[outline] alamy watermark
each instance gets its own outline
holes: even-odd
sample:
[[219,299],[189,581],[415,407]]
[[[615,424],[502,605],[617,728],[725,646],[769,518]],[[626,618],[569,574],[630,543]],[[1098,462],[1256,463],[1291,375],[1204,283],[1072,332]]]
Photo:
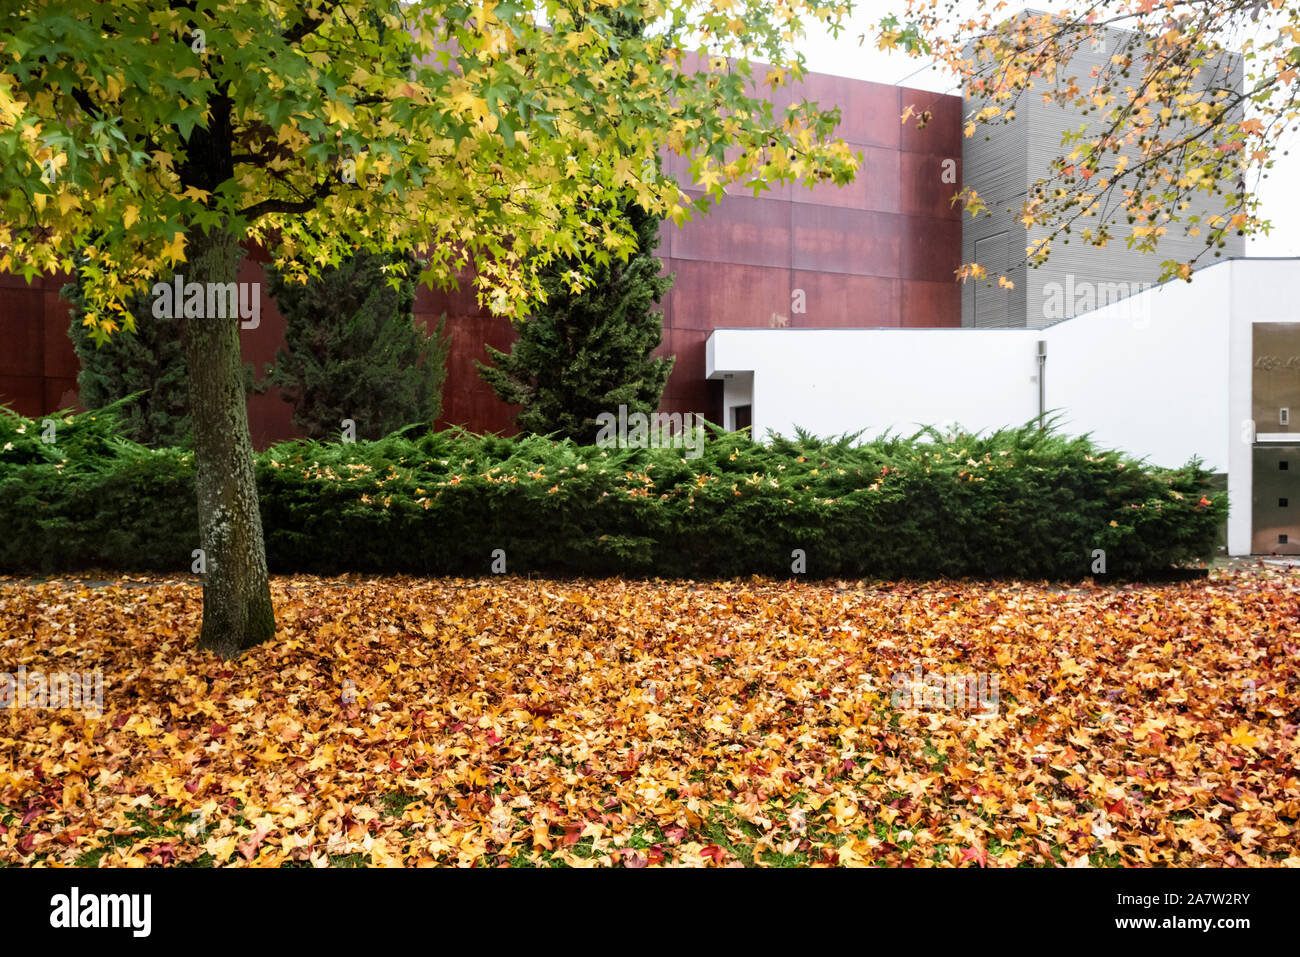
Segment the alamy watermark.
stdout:
[[916,662],[910,672],[900,671],[890,675],[894,690],[891,695],[891,703],[895,708],[921,710],[971,710],[977,718],[993,718],[998,714],[999,703],[998,676],[985,673],[950,674],[934,671],[925,672],[920,664]]
[[47,674],[40,672],[28,672],[25,666],[19,666],[16,674],[0,671],[0,709],[21,708],[67,710],[79,710],[96,715],[103,714],[103,673],[99,669],[92,672],[55,672]]
[[102,928],[128,928],[136,938],[148,937],[151,932],[151,895],[147,893],[82,893],[78,886],[72,886],[68,893],[53,895],[50,900],[51,913],[49,919],[50,926],[57,929]]
[[640,412],[628,413],[627,405],[620,405],[617,416],[611,412],[600,412],[596,420],[600,428],[596,438],[596,445],[601,448],[661,448],[686,449],[685,457],[692,459],[702,456],[705,437],[702,416],[692,413],[653,413],[649,415]]
[[260,308],[261,298],[260,283],[234,282],[225,283],[209,282],[186,282],[178,272],[170,283],[158,282],[152,288],[153,301],[152,314],[158,319],[201,318],[217,319],[240,318],[240,329],[256,329],[260,324]]
[[1148,282],[1098,282],[1077,279],[1074,274],[1066,274],[1064,282],[1050,282],[1043,285],[1042,296],[1043,318],[1049,320],[1069,319],[1108,306],[1114,306],[1119,316],[1132,321],[1141,327],[1150,322],[1152,311],[1151,297],[1139,295],[1154,286]]

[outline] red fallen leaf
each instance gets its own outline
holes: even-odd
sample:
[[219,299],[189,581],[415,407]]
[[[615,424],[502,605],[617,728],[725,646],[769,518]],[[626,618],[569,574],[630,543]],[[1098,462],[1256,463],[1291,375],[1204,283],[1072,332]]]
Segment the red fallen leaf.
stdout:
[[129,719],[130,715],[123,713],[118,715],[113,722],[113,727],[116,729],[121,729]]
[[388,765],[391,771],[395,772],[401,769],[402,765],[395,754],[390,759]]
[[34,849],[36,841],[36,835],[33,833],[28,833],[21,838],[17,844],[20,854],[24,855],[28,855],[32,853]]
[[216,737],[222,735],[228,730],[228,726],[214,722],[210,725],[209,732],[209,736]]
[[963,862],[972,860],[977,861],[980,867],[987,867],[987,851],[983,848],[964,848],[961,854],[961,859]]
[[647,866],[648,860],[647,856],[635,851],[629,850],[624,851],[624,866],[630,868],[643,868]]
[[175,851],[174,844],[167,843],[146,850],[145,853],[152,859],[163,866],[167,866],[171,863]]
[[246,860],[251,861],[256,855],[261,842],[269,832],[270,828],[260,827],[247,840],[239,842],[237,846],[238,851]]
[[581,838],[582,832],[584,825],[576,823],[565,826],[565,832],[563,840],[563,845],[569,845],[576,844]]
[[1122,797],[1112,804],[1106,806],[1105,809],[1108,816],[1112,816],[1123,817],[1126,805],[1125,799]]
[[192,779],[186,782],[184,786],[189,793],[193,794],[200,788],[200,782],[196,779]]
[[670,825],[663,828],[663,832],[668,841],[672,844],[678,844],[685,838],[687,831],[683,828],[676,825]]
[[34,806],[28,808],[21,820],[21,825],[26,826],[41,813],[40,808]]
[[649,848],[647,854],[650,864],[660,864],[663,860],[665,856],[661,845],[657,844]]
[[722,848],[716,845],[710,844],[703,848],[700,856],[708,858],[719,864],[723,863],[728,853]]
[[838,852],[831,848],[820,848],[820,854],[822,863],[835,867],[839,863]]

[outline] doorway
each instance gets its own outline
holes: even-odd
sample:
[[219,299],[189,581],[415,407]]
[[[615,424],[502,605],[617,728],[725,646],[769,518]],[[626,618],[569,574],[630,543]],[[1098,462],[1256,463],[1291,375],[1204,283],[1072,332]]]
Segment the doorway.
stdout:
[[1252,554],[1300,555],[1300,446],[1255,446],[1253,459]]

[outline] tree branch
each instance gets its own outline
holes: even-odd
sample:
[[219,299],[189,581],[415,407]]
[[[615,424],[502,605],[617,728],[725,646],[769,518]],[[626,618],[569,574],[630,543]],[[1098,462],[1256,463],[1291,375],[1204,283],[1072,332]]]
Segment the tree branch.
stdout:
[[282,34],[282,38],[286,43],[291,45],[296,44],[309,35],[313,33],[330,17],[340,4],[341,0],[329,0],[322,8],[304,11],[303,19]]

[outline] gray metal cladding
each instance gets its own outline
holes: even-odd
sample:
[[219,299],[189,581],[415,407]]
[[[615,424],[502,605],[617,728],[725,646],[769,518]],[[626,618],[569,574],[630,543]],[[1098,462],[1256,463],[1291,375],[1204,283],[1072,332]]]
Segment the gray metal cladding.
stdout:
[[[1099,225],[1097,217],[1076,221],[1069,234],[1056,237],[1048,263],[1032,270],[1023,265],[1030,242],[1049,233],[1041,228],[1028,229],[1019,221],[1021,207],[1036,180],[1049,178],[1053,159],[1068,155],[1074,146],[1065,139],[1068,133],[1096,134],[1101,120],[1077,107],[1042,102],[1042,88],[1022,94],[1013,104],[1014,120],[981,124],[963,144],[964,186],[973,187],[985,200],[991,214],[964,219],[962,262],[978,262],[988,270],[988,280],[968,280],[962,292],[962,325],[980,327],[1040,328],[1157,284],[1164,260],[1190,261],[1197,257],[1196,267],[1245,254],[1245,238],[1233,236],[1218,257],[1205,249],[1204,236],[1188,236],[1184,224],[1170,223],[1155,252],[1147,255],[1128,246],[1131,227],[1113,199],[1102,216],[1112,229],[1107,246],[1098,247],[1079,237],[1082,229]],[[1128,81],[1140,80],[1142,39],[1129,31],[1111,30],[1104,41],[1083,43],[1063,73],[1088,89],[1091,71],[1108,63],[1113,55],[1131,47],[1136,64]],[[1241,63],[1236,57],[1205,66],[1198,81],[1204,88],[1241,89]],[[1223,197],[1197,192],[1184,215],[1224,213]],[[1142,160],[1137,144],[1123,146],[1132,167]],[[1016,284],[1013,290],[997,290],[996,277],[1006,274]],[[967,113],[978,111],[984,103],[970,100]]]

